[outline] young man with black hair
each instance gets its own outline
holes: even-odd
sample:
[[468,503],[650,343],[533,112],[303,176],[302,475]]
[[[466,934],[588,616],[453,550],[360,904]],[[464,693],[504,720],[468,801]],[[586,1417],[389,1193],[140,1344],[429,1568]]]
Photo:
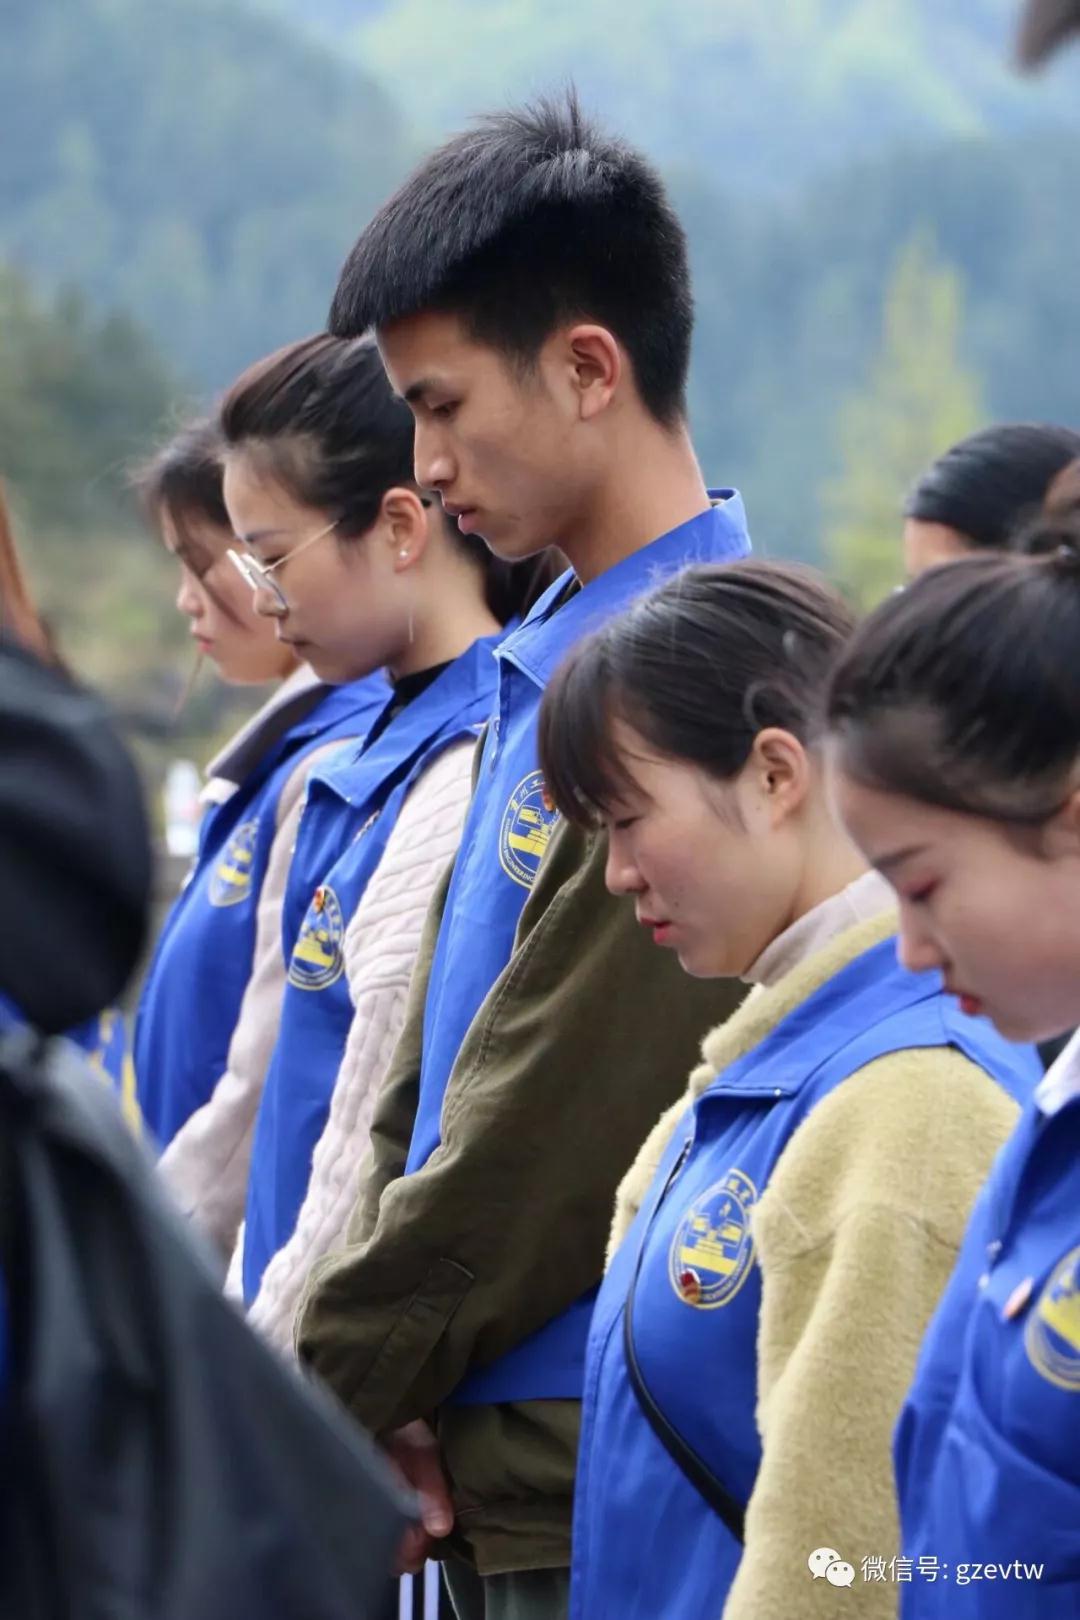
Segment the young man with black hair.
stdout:
[[557,822],[537,766],[536,717],[546,680],[572,642],[687,562],[732,559],[748,550],[739,496],[707,491],[687,432],[684,398],[693,316],[684,234],[656,174],[636,152],[586,121],[572,97],[489,118],[433,155],[385,206],[355,245],[334,299],[330,326],[341,336],[374,328],[391,382],[414,410],[416,477],[469,532],[511,561],[557,545],[573,565],[499,649],[499,699],[476,765],[476,787],[458,857],[430,913],[404,1031],[375,1111],[371,1174],[345,1250],[317,1267],[297,1326],[300,1352],[387,1446],[426,1499],[426,1532],[449,1540],[448,1583],[461,1616],[555,1618],[566,1611],[571,1507],[585,1341],[617,1184],[658,1114],[679,1094],[703,1033],[736,1000],[736,992],[685,978],[672,957],[654,953],[630,907],[605,893],[606,840]]

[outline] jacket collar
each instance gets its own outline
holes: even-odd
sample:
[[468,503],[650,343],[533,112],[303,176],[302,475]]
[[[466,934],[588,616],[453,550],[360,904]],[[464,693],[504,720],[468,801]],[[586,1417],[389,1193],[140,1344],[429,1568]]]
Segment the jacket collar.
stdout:
[[618,1188],[608,1251],[608,1263],[624,1238],[644,1200],[673,1137],[686,1118],[688,1110],[724,1071],[756,1049],[793,1011],[851,963],[895,933],[899,915],[892,907],[878,915],[861,921],[834,937],[827,945],[798,964],[773,987],[756,989],[724,1023],[713,1030],[702,1043],[703,1063],[692,1072],[686,1093],[659,1119]]
[[[425,751],[443,731],[479,730],[486,716],[495,684],[494,653],[504,632],[477,640],[392,720],[370,745],[344,749],[311,775],[313,784],[316,780],[353,807],[366,799],[375,784],[382,782]],[[465,719],[471,709],[479,711],[473,723]]]
[[322,683],[308,665],[302,665],[287,678],[206,767],[207,786],[202,797],[213,801],[222,796],[212,786],[219,779],[234,787],[243,782],[276,744],[288,735],[313,736],[344,719],[352,711],[365,714],[373,711],[387,688],[383,671],[337,687]]
[[731,560],[749,551],[742,497],[734,490],[710,491],[711,507],[630,555],[567,597],[566,592],[576,581],[572,570],[563,575],[541,596],[519,629],[502,641],[498,654],[543,688],[566,651],[583,636],[627,607],[632,601],[690,563]]
[[752,994],[725,1023],[706,1035],[702,1048],[704,1062],[692,1074],[686,1102],[694,1101],[719,1076],[761,1045],[793,1012],[859,958],[897,932],[899,914],[891,905],[888,909],[843,931],[822,949],[800,963],[774,985]]

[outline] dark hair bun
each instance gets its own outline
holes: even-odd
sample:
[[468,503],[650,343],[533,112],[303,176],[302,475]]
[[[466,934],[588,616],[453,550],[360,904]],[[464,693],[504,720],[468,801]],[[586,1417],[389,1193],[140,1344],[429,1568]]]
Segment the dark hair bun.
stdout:
[[1017,529],[1027,525],[1043,507],[1050,489],[1069,465],[1080,460],[1080,432],[1055,424],[1003,423],[986,428],[953,445],[919,477],[909,495],[903,512],[906,518],[945,525],[963,535],[975,549],[1005,550]]
[[1064,512],[1040,516],[1017,534],[1012,549],[1029,556],[1050,558],[1064,570],[1071,572],[1080,567],[1080,512]]

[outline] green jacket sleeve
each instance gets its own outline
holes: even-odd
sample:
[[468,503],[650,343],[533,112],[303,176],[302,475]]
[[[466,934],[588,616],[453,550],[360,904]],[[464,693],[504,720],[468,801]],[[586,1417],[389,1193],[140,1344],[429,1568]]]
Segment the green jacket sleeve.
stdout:
[[616,1186],[660,1112],[680,1095],[704,1033],[725,1016],[743,992],[740,986],[685,977],[673,955],[656,950],[635,921],[633,906],[604,889],[606,840],[560,823],[521,917],[513,956],[486,998],[463,1043],[444,1099],[441,1144],[421,1172],[383,1182],[374,1228],[361,1242],[320,1263],[297,1326],[301,1354],[369,1428],[379,1432],[435,1410],[472,1368],[489,1363],[557,1315],[600,1280]]

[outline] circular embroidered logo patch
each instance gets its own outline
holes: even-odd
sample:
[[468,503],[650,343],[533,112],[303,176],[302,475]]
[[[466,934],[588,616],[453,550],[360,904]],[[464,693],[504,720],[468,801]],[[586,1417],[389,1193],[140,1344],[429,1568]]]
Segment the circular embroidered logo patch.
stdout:
[[750,1215],[758,1193],[750,1179],[738,1169],[734,1169],[700,1196],[688,1210],[676,1232],[669,1255],[669,1275],[674,1290],[682,1302],[697,1309],[714,1309],[728,1304],[744,1282],[753,1261],[754,1246],[750,1225]]
[[238,826],[231,835],[210,880],[208,895],[211,906],[222,907],[234,905],[246,900],[251,893],[254,852],[258,829],[258,820],[254,819]]
[[532,887],[542,858],[558,819],[558,814],[547,797],[542,773],[538,770],[532,772],[519,783],[508,804],[502,822],[499,847],[500,863],[509,877],[526,888]]
[[1058,1387],[1071,1392],[1080,1392],[1080,1246],[1072,1250],[1058,1263],[1029,1315],[1025,1330],[1025,1346],[1029,1359],[1040,1374]]
[[328,885],[318,887],[307,911],[292,953],[288,975],[289,982],[301,990],[320,991],[334,983],[342,974],[344,965],[343,948],[344,926],[341,908],[335,893]]

